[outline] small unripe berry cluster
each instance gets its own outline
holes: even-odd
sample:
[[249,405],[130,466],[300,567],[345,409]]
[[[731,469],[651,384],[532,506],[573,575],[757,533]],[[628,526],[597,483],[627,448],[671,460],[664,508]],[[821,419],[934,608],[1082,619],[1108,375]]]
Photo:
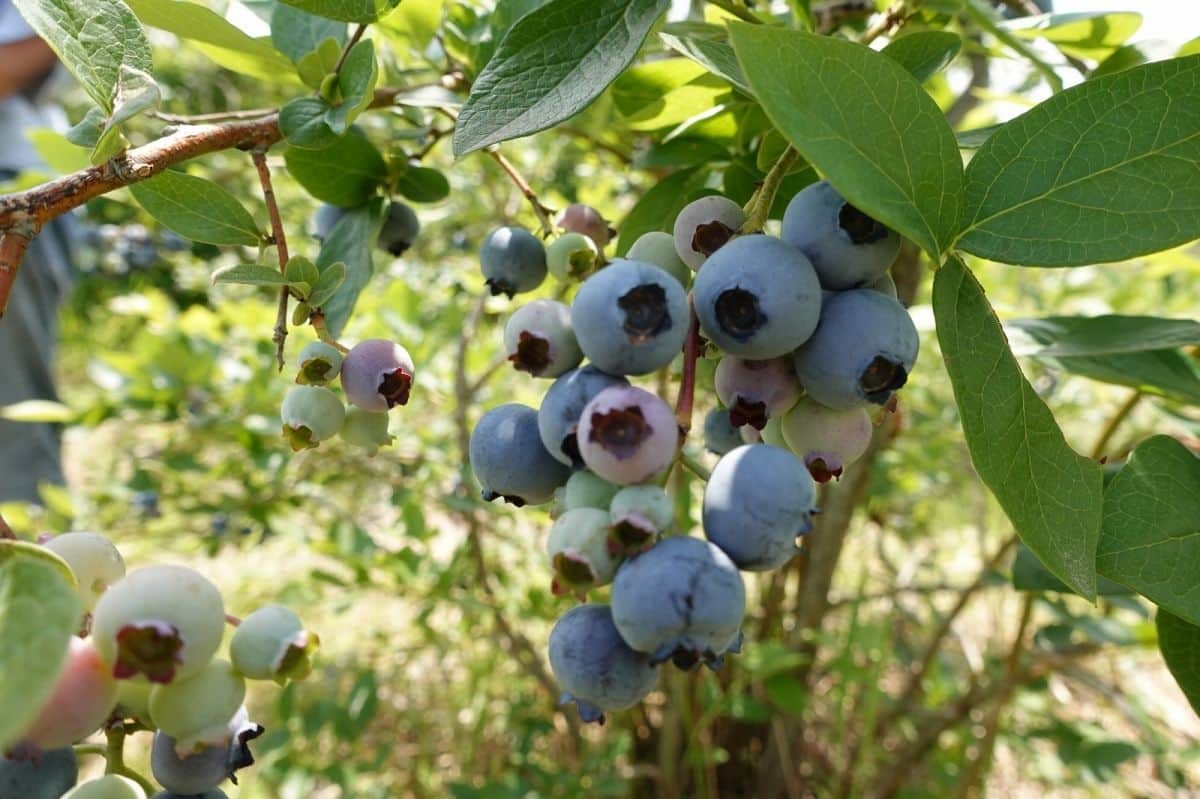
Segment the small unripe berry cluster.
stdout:
[[[51,538],[43,544],[72,570],[83,610],[79,635],[71,638],[49,698],[0,759],[0,795],[7,797],[147,797],[137,782],[113,774],[77,785],[78,767],[72,746],[95,732],[132,721],[154,732],[152,772],[168,796],[224,796],[218,786],[254,761],[247,744],[264,730],[249,719],[244,704],[247,678],[281,683],[307,677],[318,641],[293,612],[276,604],[262,607],[240,622],[227,616],[221,594],[213,584],[193,569],[175,565],[151,565],[126,573],[124,558],[108,538],[92,532],[71,532]],[[238,624],[228,646],[228,659],[217,657],[227,622]]]
[[[480,258],[491,291],[511,296],[538,288],[548,272],[564,283],[581,280],[571,303],[537,299],[512,313],[503,333],[509,359],[517,370],[552,381],[538,409],[514,403],[493,408],[481,418],[470,439],[471,463],[486,500],[501,498],[517,507],[556,501],[546,547],[554,594],[580,597],[611,585],[609,604],[577,606],[558,619],[550,638],[550,663],[568,701],[575,701],[584,721],[603,721],[604,712],[629,708],[653,689],[661,663],[718,668],[727,652],[739,652],[747,598],[741,573],[778,569],[798,553],[798,540],[812,529],[816,484],[837,476],[866,450],[873,428],[866,405],[885,405],[904,383],[917,357],[918,335],[887,274],[901,244],[896,234],[844,201],[826,182],[798,192],[786,209],[782,237],[743,233],[748,218],[742,208],[722,196],[707,196],[682,208],[671,233],[653,232],[638,238],[624,258],[606,260],[604,250],[611,234],[598,212],[575,205],[559,219],[567,231],[546,248],[527,231],[503,227],[487,239]],[[688,283],[699,331],[721,355],[713,377],[720,406],[704,420],[705,443],[720,456],[707,481],[702,512],[703,539],[676,532],[675,503],[661,486],[682,448],[675,413],[659,396],[629,381],[668,368],[684,349],[689,329]]]

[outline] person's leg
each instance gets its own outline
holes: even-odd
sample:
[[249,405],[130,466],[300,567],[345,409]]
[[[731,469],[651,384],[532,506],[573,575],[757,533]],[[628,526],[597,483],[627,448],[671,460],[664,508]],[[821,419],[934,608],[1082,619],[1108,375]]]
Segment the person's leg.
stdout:
[[[6,315],[0,319],[0,407],[31,399],[57,400],[54,382],[54,356],[58,330],[57,309],[63,294],[70,261],[69,223],[56,222],[48,225],[30,245],[13,288]],[[64,480],[61,466],[59,429],[57,425],[0,421],[0,501],[38,501],[38,484],[46,482],[61,484]]]

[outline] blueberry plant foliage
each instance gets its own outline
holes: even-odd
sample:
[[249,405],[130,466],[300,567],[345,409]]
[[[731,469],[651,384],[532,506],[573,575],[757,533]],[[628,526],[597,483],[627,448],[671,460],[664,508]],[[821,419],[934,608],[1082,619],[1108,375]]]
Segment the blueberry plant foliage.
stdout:
[[[822,623],[850,519],[863,505],[872,463],[894,439],[919,341],[907,312],[929,267],[935,332],[974,471],[996,499],[1014,533],[962,595],[887,707],[871,709],[872,731],[832,766],[818,748],[800,748],[815,785],[853,794],[860,747],[887,740],[892,765],[876,764],[869,795],[895,796],[946,730],[986,708],[984,742],[967,767],[966,791],[985,774],[1001,710],[1017,689],[1103,650],[1103,635],[1082,643],[1053,631],[1024,646],[1033,599],[1075,595],[1095,604],[1142,596],[1156,607],[1156,639],[1170,673],[1200,712],[1200,470],[1194,439],[1154,434],[1126,452],[1112,451],[1113,434],[1143,397],[1192,424],[1200,393],[1195,320],[1117,315],[1000,319],[979,278],[993,267],[1104,269],[1131,283],[1142,278],[1116,263],[1178,248],[1200,238],[1200,47],[1150,54],[1130,44],[1136,13],[1033,14],[1030,2],[903,0],[892,5],[699,1],[679,20],[664,0],[285,0],[232,4],[256,22],[189,0],[15,0],[16,7],[58,54],[88,99],[65,138],[38,138],[44,159],[63,175],[0,196],[0,312],[5,308],[27,247],[47,223],[85,204],[98,213],[124,188],[148,219],[215,263],[211,283],[265,287],[275,301],[256,356],[295,377],[272,428],[292,451],[391,453],[412,395],[453,391],[458,485],[448,506],[466,526],[479,589],[508,645],[547,693],[574,699],[585,722],[637,707],[658,684],[660,664],[711,666],[722,689],[742,648],[773,705],[799,715],[811,700]],[[154,779],[179,795],[212,789],[246,763],[245,742],[261,731],[241,711],[245,680],[305,677],[316,640],[290,611],[272,604],[243,621],[221,657],[224,618],[173,602],[169,585],[204,577],[142,570],[94,576],[96,552],[75,559],[47,544],[0,540],[0,748],[3,779],[74,784],[74,756],[100,753],[81,739],[103,728],[110,795],[155,788],[122,760],[126,732],[154,729]],[[446,201],[459,174],[483,158],[528,204],[524,224],[495,225],[481,242],[481,273],[452,279],[486,286],[472,310],[431,308],[409,294],[407,340],[343,340],[386,283],[386,266],[420,240],[425,209]],[[544,567],[559,604],[547,660],[507,616],[481,542],[484,504],[481,498],[553,507]],[[897,729],[920,703],[951,622],[1015,551],[1010,583],[1028,596],[1013,648],[986,679]],[[582,203],[554,209],[505,152],[525,137],[561,134],[607,154],[642,187],[613,225]],[[1030,373],[1046,366],[1134,391],[1086,454],[1075,449]],[[946,75],[965,68],[974,82],[997,57],[1019,59],[1045,99],[1006,122],[966,127],[977,84],[955,95]],[[164,34],[262,94],[262,108],[195,103],[207,113],[167,113],[191,88],[156,44]],[[738,703],[718,748],[742,766],[763,746],[788,763],[764,711]],[[469,350],[495,303],[538,288],[549,273],[559,293],[511,308],[500,362],[480,365]],[[452,387],[421,384],[422,358],[442,355],[419,339],[422,312],[461,332]],[[516,402],[474,409],[485,381],[506,365],[547,382],[540,410]],[[278,191],[286,184],[321,204],[312,238],[285,225]],[[814,220],[791,208],[823,209],[856,246],[826,263]],[[160,344],[183,383],[220,380],[197,367],[187,338]],[[690,783],[665,774],[663,787],[719,795],[718,759],[698,764]],[[765,795],[795,795],[807,785],[783,765],[754,776]],[[58,702],[93,711],[77,729],[55,724]],[[701,482],[703,537],[688,535]],[[74,676],[93,660],[104,668],[96,685]],[[795,595],[786,647],[779,607]],[[139,704],[132,682],[143,677],[157,687]],[[256,466],[270,463],[270,445],[254,439]],[[700,432],[693,407],[712,407]],[[572,609],[577,595],[604,598]],[[690,697],[671,691],[683,714]]]

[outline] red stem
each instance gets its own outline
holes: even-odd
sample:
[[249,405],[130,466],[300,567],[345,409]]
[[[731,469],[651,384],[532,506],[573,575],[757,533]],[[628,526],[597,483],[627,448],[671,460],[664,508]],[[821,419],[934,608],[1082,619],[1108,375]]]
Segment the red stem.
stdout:
[[0,319],[4,315],[10,294],[22,261],[25,252],[31,240],[29,236],[13,231],[7,231],[0,234]]
[[697,363],[701,347],[698,318],[696,314],[691,296],[689,294],[689,308],[690,322],[684,349],[684,360],[679,393],[676,408],[676,417],[682,443],[690,431],[692,424],[693,406]]

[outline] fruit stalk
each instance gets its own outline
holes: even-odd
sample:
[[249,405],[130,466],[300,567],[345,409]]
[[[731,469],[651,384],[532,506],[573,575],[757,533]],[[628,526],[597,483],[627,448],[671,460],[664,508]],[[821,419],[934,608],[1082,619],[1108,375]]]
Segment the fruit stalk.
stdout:
[[701,346],[698,318],[689,293],[689,327],[684,347],[684,356],[680,386],[676,409],[676,418],[680,433],[681,446],[691,429],[696,375],[696,368]]
[[760,232],[767,219],[780,185],[799,156],[795,148],[789,145],[774,163],[761,184],[745,207],[747,218],[741,229],[741,234]]
[[[252,150],[251,155],[258,174],[269,216],[272,230],[271,238],[276,247],[281,273],[285,272],[289,256],[284,227],[273,189],[269,168],[266,162],[266,146]],[[279,291],[277,316],[273,332],[273,341],[276,347],[276,359],[281,373],[284,367],[284,347],[288,333],[287,323],[289,296],[289,288],[285,284]]]

